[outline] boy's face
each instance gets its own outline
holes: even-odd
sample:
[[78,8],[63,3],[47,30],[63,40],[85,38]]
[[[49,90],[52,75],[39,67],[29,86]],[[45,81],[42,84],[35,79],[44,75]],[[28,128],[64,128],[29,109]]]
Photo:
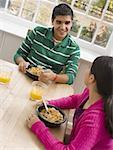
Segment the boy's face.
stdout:
[[54,28],[54,38],[59,41],[64,39],[66,35],[70,32],[72,25],[72,21],[71,16],[67,15],[69,16],[56,16],[52,23],[52,24]]

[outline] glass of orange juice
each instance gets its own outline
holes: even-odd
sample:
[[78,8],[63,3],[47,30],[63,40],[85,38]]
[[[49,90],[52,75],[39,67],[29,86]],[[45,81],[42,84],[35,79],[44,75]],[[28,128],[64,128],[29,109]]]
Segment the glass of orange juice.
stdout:
[[2,65],[4,66],[0,66],[0,83],[4,84],[8,84],[10,82],[12,73],[12,68],[8,67],[10,66]]
[[47,89],[47,85],[44,83],[40,81],[34,81],[32,84],[32,88],[30,92],[30,99],[33,100],[42,100],[42,97],[45,93]]

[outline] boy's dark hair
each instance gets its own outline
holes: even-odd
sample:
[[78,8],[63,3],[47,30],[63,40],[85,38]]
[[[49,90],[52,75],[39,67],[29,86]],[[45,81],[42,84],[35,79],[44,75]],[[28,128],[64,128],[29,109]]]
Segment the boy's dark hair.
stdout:
[[94,61],[91,68],[91,72],[95,77],[97,89],[99,94],[103,97],[104,103],[104,107],[106,123],[107,128],[109,131],[113,139],[113,57],[107,56],[99,56],[101,57],[97,57]]
[[60,15],[63,16],[71,16],[72,21],[73,19],[73,11],[70,6],[64,3],[62,3],[54,7],[52,15],[52,21],[54,21],[55,17]]

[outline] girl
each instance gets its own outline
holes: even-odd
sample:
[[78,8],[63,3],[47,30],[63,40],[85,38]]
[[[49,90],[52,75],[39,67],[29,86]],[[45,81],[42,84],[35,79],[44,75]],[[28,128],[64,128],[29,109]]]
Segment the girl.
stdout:
[[51,134],[49,130],[35,115],[31,115],[28,119],[27,122],[28,126],[41,141],[44,145],[47,150],[101,150],[113,150],[113,96],[113,57],[105,56],[101,56],[97,58],[96,58],[93,63],[90,70],[87,73],[84,80],[87,87],[83,92],[82,94],[78,94],[52,101],[49,101],[49,105],[50,104],[54,105],[63,109],[75,109],[76,107],[75,113],[73,119],[73,126],[72,130],[68,144],[65,144],[59,141]]

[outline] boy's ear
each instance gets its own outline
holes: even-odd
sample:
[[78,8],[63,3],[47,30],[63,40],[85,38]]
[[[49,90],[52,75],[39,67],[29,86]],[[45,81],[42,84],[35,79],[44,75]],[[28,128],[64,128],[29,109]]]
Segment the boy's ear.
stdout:
[[53,25],[54,20],[52,17],[51,22]]
[[94,83],[95,82],[95,78],[93,74],[91,74],[89,78],[89,83]]
[[52,27],[54,23],[53,19],[51,23],[52,25]]

